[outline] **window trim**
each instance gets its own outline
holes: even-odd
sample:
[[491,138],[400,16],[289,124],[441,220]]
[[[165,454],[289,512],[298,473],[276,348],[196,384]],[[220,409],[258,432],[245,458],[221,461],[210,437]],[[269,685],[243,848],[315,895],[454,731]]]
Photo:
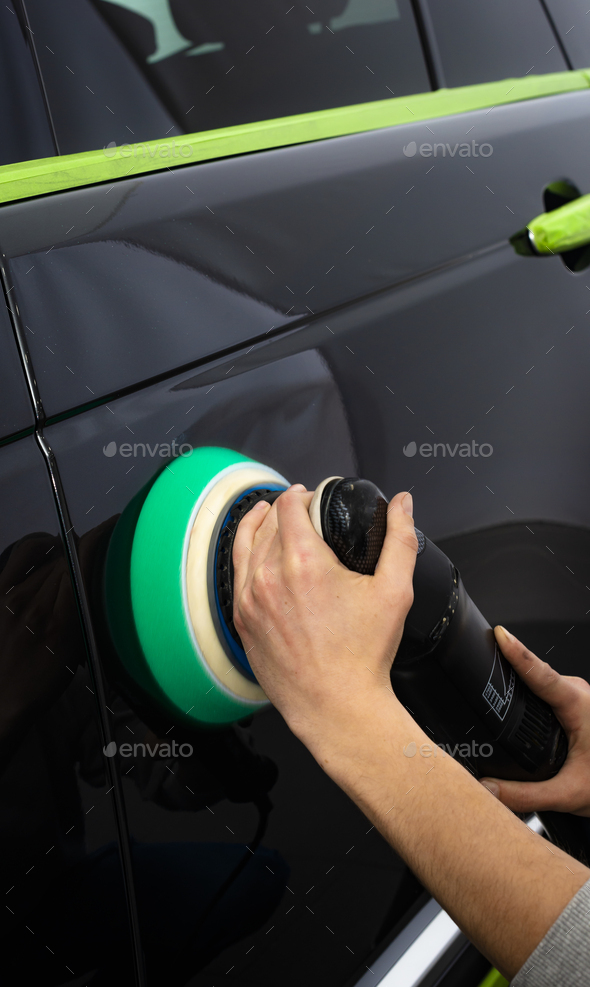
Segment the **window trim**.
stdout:
[[0,166],[0,203],[12,202],[65,190],[103,183],[227,157],[398,126],[538,98],[590,89],[590,68],[536,76],[529,76],[393,98],[190,134],[177,138],[163,139],[22,162]]

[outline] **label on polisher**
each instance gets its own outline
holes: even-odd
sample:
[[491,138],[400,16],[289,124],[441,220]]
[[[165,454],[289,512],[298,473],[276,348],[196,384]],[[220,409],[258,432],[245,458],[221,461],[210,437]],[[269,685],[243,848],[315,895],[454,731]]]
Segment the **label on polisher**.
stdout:
[[493,663],[489,678],[482,695],[484,699],[502,722],[504,720],[509,708],[514,694],[515,684],[515,672],[500,652],[496,642]]

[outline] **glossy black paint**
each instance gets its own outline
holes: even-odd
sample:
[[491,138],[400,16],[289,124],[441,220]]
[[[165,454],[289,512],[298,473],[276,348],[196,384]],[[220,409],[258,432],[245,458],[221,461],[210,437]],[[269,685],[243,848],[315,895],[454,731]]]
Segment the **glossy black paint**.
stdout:
[[[415,497],[417,525],[436,540],[457,533],[515,520],[542,519],[587,526],[590,521],[587,492],[589,478],[585,450],[590,440],[586,430],[586,370],[589,356],[586,332],[586,279],[569,274],[557,257],[544,266],[515,255],[510,247],[503,247],[354,310],[353,306],[330,320],[331,333],[324,329],[322,347],[341,389],[350,419],[362,475],[371,477],[389,498],[398,490],[411,488]],[[394,324],[397,347],[391,341]]]
[[32,429],[35,421],[31,399],[29,395],[7,309],[1,306],[0,311],[0,441],[28,429]]
[[[334,309],[506,241],[542,209],[542,189],[567,167],[569,178],[583,191],[590,187],[588,168],[590,138],[585,123],[590,96],[581,92],[417,124],[232,159],[4,207],[0,223],[0,240],[21,321],[32,331],[27,336],[46,416],[53,416],[239,345],[318,318],[323,326]],[[550,262],[539,259],[537,276],[542,283]],[[416,141],[417,153],[409,158],[402,151]],[[429,158],[418,150],[425,145],[432,145]],[[566,301],[576,288],[564,289]]]
[[[0,568],[2,637],[0,723],[0,831],[3,849],[0,867],[5,908],[0,917],[2,983],[61,984],[100,966],[105,977],[125,976],[128,984],[134,981],[124,888],[117,847],[118,830],[113,813],[113,786],[102,750],[102,736],[95,681],[88,664],[69,567],[46,465],[34,438],[30,436],[0,448]],[[85,564],[92,565],[94,545],[92,535],[78,546]]]

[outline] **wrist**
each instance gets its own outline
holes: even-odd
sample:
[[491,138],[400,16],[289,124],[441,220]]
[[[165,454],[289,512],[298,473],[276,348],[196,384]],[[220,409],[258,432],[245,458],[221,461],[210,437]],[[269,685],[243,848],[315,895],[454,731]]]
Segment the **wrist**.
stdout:
[[351,795],[362,782],[370,786],[384,777],[383,772],[386,765],[391,769],[392,764],[403,752],[404,745],[412,741],[421,742],[422,732],[390,689],[373,685],[346,703],[334,703],[327,709],[314,711],[314,715],[290,724],[291,728],[330,777]]

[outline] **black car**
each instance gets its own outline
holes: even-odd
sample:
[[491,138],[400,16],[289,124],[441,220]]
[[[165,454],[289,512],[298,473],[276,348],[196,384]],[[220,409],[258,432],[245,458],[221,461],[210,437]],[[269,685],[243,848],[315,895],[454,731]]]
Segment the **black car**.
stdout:
[[2,983],[24,985],[271,985],[471,987],[504,983],[268,705],[245,721],[202,730],[150,700],[121,661],[105,605],[105,569],[116,526],[174,460],[206,446],[234,450],[311,489],[328,475],[369,477],[389,496],[412,489],[418,525],[454,559],[474,600],[492,623],[501,620],[560,670],[588,677],[590,574],[588,270],[590,223],[583,223],[590,178],[590,15],[579,0],[316,0],[313,7],[274,0],[52,0],[14,0],[0,9],[0,245],[6,306],[0,313],[0,576],[3,604],[0,821],[4,902],[0,927]]

